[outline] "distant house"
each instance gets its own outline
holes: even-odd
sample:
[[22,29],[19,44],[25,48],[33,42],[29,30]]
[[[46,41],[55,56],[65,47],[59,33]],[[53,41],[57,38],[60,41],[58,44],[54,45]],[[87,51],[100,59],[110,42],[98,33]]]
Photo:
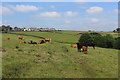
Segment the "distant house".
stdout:
[[22,29],[20,28],[15,28],[11,30],[15,31],[22,31]]
[[31,31],[31,29],[29,28],[25,28],[24,31]]
[[55,28],[25,28],[24,31],[51,31],[55,30]]
[[54,28],[50,28],[50,31],[54,31],[56,29]]
[[45,28],[44,27],[45,31],[49,31],[49,28]]
[[40,31],[40,28],[30,28],[30,31]]
[[40,31],[45,31],[45,29],[43,28],[41,28]]
[[4,31],[10,31],[10,27],[4,27],[4,29],[3,27]]

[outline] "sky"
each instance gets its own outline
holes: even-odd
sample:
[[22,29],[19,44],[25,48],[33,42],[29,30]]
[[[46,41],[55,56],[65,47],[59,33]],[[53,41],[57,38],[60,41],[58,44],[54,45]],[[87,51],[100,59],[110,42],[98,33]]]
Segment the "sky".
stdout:
[[24,28],[22,27],[28,28],[33,27],[38,28],[36,27],[43,28],[53,28],[65,30],[69,30],[84,31],[92,30],[97,31],[112,31],[118,27],[118,2],[3,2],[1,7],[0,5],[0,7],[2,10],[1,12],[0,10],[0,14],[2,14],[2,22],[0,22],[0,24],[7,25],[9,25],[13,27],[17,27]]

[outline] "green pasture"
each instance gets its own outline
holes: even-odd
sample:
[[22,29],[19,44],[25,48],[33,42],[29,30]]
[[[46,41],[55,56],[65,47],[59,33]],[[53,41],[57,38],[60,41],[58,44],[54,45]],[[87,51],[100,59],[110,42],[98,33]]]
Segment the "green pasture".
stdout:
[[[78,53],[77,48],[71,48],[69,42],[72,43],[78,42],[76,41],[78,40],[75,36],[71,35],[68,35],[68,33],[64,34],[44,32],[16,32],[14,33],[25,34],[34,35],[47,38],[50,37],[52,38],[52,42],[51,43],[37,44],[19,44],[16,42],[20,42],[23,40],[19,40],[17,37],[22,35],[6,34],[7,33],[2,34],[2,74],[3,78],[117,78],[118,76],[118,50],[114,49],[103,48],[97,47],[94,50],[92,47],[88,47],[88,54],[86,55],[82,53],[84,52],[79,52]],[[42,39],[38,38],[37,38],[29,36],[21,36],[25,38],[25,41],[30,41],[31,39],[34,41],[38,41]],[[64,43],[66,44],[54,42],[57,41],[62,41],[67,43]],[[11,39],[12,40],[7,40],[4,38],[8,38],[9,36]]]
[[75,37],[77,36],[65,34],[60,34],[56,32],[11,32],[14,33],[22,34],[33,35],[38,36],[46,38],[51,38],[53,42],[54,41],[59,41],[71,44],[76,44],[78,42],[78,38]]

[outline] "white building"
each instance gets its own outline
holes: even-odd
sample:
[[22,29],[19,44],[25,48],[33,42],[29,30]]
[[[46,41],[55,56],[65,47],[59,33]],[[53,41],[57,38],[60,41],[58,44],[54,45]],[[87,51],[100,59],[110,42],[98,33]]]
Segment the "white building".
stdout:
[[25,28],[24,31],[31,31],[31,29],[29,28]]

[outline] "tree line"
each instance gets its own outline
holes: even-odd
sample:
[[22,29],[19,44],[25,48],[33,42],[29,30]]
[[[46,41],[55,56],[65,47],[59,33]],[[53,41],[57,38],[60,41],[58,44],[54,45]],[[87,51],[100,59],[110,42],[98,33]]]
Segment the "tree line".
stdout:
[[86,33],[82,34],[80,38],[79,37],[79,42],[82,43],[82,42],[89,43],[94,43],[96,46],[104,48],[109,48],[120,49],[120,37],[116,38],[112,38],[114,37],[110,34],[102,35],[96,32],[92,32],[94,33]]

